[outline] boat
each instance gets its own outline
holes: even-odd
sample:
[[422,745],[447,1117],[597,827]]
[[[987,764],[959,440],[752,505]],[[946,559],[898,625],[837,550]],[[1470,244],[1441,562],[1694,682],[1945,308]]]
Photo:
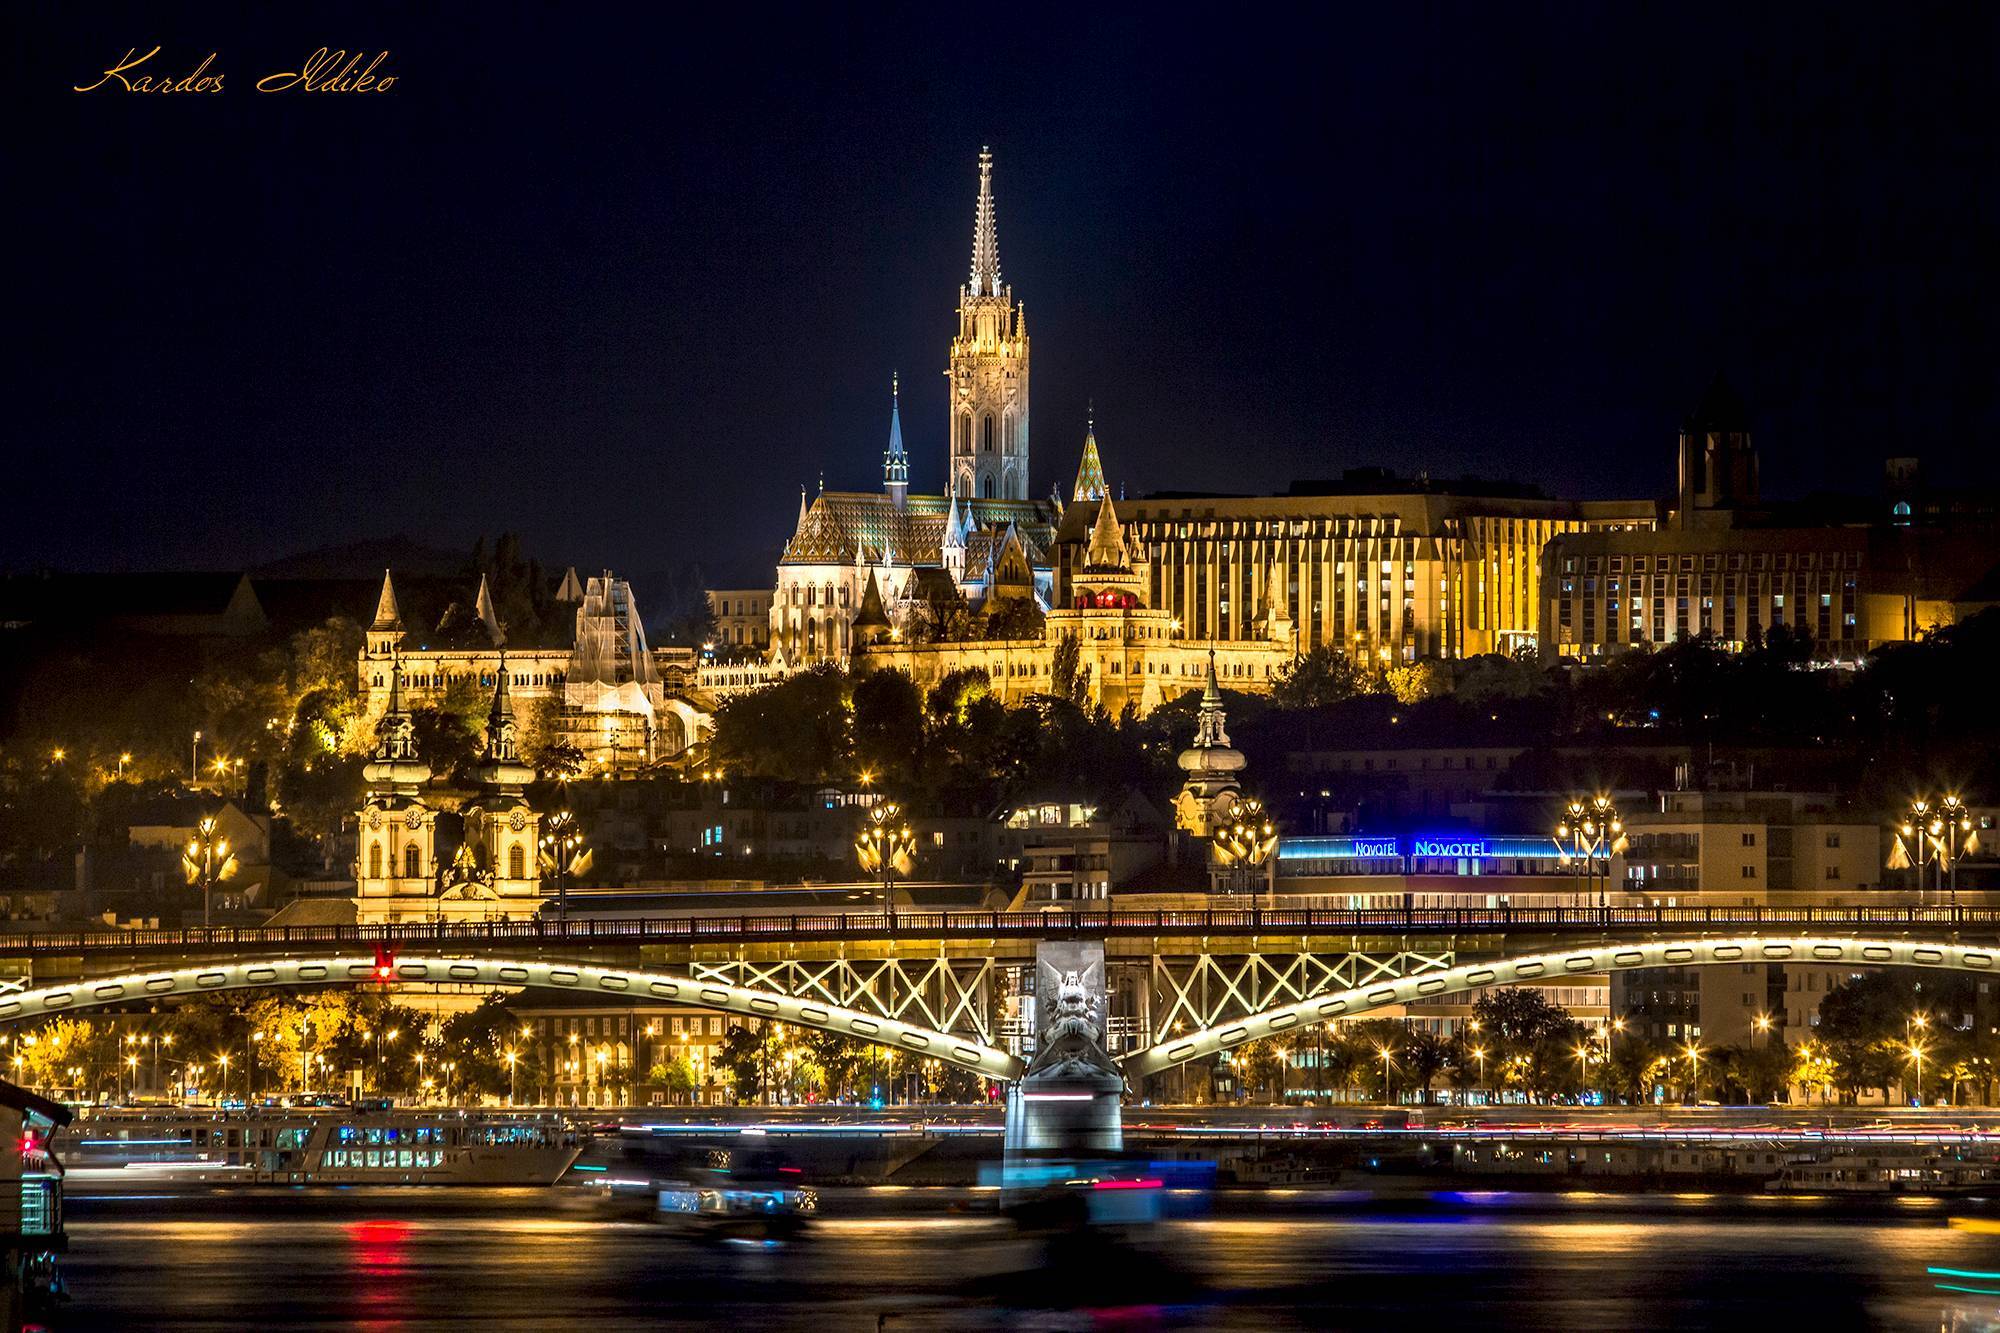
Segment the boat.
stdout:
[[2000,1193],[2000,1161],[1969,1160],[1940,1154],[1859,1152],[1838,1153],[1823,1159],[1788,1164],[1771,1186],[1779,1191],[1816,1194],[1915,1195],[1966,1195]]
[[75,1186],[114,1189],[141,1182],[155,1186],[163,1180],[236,1185],[552,1185],[582,1152],[588,1136],[556,1114],[434,1110],[363,1105],[211,1111],[182,1108],[155,1110],[100,1109],[71,1123],[51,1143]]

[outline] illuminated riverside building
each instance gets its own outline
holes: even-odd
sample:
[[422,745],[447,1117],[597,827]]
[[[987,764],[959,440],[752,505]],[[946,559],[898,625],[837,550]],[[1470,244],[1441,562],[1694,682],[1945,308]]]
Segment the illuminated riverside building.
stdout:
[[1592,659],[1705,635],[1734,650],[1764,642],[1777,629],[1808,639],[1815,658],[1854,662],[1886,643],[1902,642],[2000,602],[2000,573],[1991,538],[1994,506],[1922,502],[1913,459],[1891,459],[1883,501],[1874,507],[1776,506],[1760,500],[1760,466],[1741,399],[1718,379],[1678,434],[1676,493],[1661,523],[1559,535],[1542,551],[1540,643],[1545,655]]
[[[1642,502],[1549,500],[1526,488],[1475,481],[1408,480],[1365,468],[1332,483],[1296,483],[1286,496],[1160,495],[1117,502],[1118,517],[1148,568],[1148,604],[1171,614],[1189,638],[1227,643],[1263,638],[1274,608],[1289,623],[1296,652],[1329,646],[1377,661],[1459,657],[1510,650],[1535,641],[1543,545],[1563,533],[1651,526],[1652,506]],[[1057,529],[1054,580],[1059,600],[1072,583],[1087,547],[1087,519],[1071,510]]]
[[403,621],[392,572],[386,571],[357,665],[363,725],[377,724],[398,696],[405,708],[443,705],[465,690],[486,697],[496,688],[504,662],[511,699],[537,731],[553,728],[581,750],[589,766],[617,772],[672,757],[691,746],[710,722],[707,713],[684,697],[695,671],[695,652],[686,648],[650,649],[629,583],[607,572],[584,581],[571,569],[554,597],[558,608],[573,608],[573,634],[561,645],[509,645],[483,576],[474,605],[476,647],[434,647]]

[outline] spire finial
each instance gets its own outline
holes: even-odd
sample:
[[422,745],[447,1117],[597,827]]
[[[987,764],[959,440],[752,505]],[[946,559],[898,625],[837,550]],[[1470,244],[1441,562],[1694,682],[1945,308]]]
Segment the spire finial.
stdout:
[[996,296],[1000,294],[1000,274],[997,250],[997,231],[991,185],[992,153],[983,145],[980,154],[980,187],[975,219],[975,231],[969,291],[974,296]]

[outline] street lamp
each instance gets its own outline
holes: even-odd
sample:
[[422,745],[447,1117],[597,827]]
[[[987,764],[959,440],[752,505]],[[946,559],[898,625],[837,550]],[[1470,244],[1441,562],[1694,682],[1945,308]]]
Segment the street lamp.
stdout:
[[566,923],[567,885],[569,877],[587,872],[591,862],[591,852],[585,845],[579,825],[573,812],[564,807],[551,815],[539,842],[539,862],[544,874],[552,875],[557,880],[558,920]]
[[1951,907],[1956,907],[1956,868],[1959,857],[1963,854],[1978,851],[1978,841],[1971,814],[1958,793],[1948,793],[1941,801],[1936,822],[1939,827],[1937,846],[1942,872],[1947,876]]
[[1699,1062],[1700,1050],[1697,1044],[1691,1041],[1685,1045],[1685,1053],[1690,1061],[1689,1098],[1691,1102],[1699,1104]]
[[205,928],[211,924],[211,902],[213,886],[218,882],[232,878],[237,871],[237,862],[226,838],[218,836],[218,822],[213,815],[201,817],[197,824],[194,835],[183,850],[183,870],[189,884],[199,886],[203,899]]
[[907,822],[903,820],[900,806],[885,798],[870,805],[867,821],[854,843],[857,860],[863,872],[881,875],[884,910],[893,913],[893,883],[898,872],[908,875],[914,867],[915,835]]
[[1231,869],[1231,889],[1238,893],[1249,893],[1249,877],[1252,870],[1269,863],[1278,845],[1278,832],[1274,821],[1258,798],[1242,796],[1233,801],[1221,825],[1212,836],[1211,845],[1217,860]]
[[512,1107],[516,1104],[518,1053],[510,1047],[505,1053],[504,1057],[510,1071],[510,1083],[509,1106]]
[[1923,1064],[1926,1048],[1921,1042],[1914,1041],[1909,1044],[1909,1055],[1915,1063],[1916,1073],[1916,1105],[1921,1108],[1925,1105],[1923,1086]]
[[1609,857],[1620,849],[1623,839],[1623,827],[1614,803],[1607,794],[1599,793],[1586,800],[1580,797],[1570,799],[1555,830],[1555,838],[1562,861],[1579,861],[1578,869],[1585,881],[1585,896],[1587,901],[1600,855],[1605,861],[1598,906],[1608,906]]

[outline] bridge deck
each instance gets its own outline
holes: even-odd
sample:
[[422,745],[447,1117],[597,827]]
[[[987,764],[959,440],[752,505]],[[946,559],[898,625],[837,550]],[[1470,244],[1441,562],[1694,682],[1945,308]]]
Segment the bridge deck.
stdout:
[[1064,938],[1230,937],[1311,938],[1532,934],[1582,937],[1669,931],[1678,934],[1859,931],[1940,938],[2000,933],[2000,907],[1685,907],[1366,909],[1241,907],[1200,910],[1097,909],[1011,912],[975,911],[607,918],[354,926],[233,927],[0,934],[0,957],[166,954],[286,955],[300,950],[471,949],[500,945],[528,949],[831,942],[992,941]]

